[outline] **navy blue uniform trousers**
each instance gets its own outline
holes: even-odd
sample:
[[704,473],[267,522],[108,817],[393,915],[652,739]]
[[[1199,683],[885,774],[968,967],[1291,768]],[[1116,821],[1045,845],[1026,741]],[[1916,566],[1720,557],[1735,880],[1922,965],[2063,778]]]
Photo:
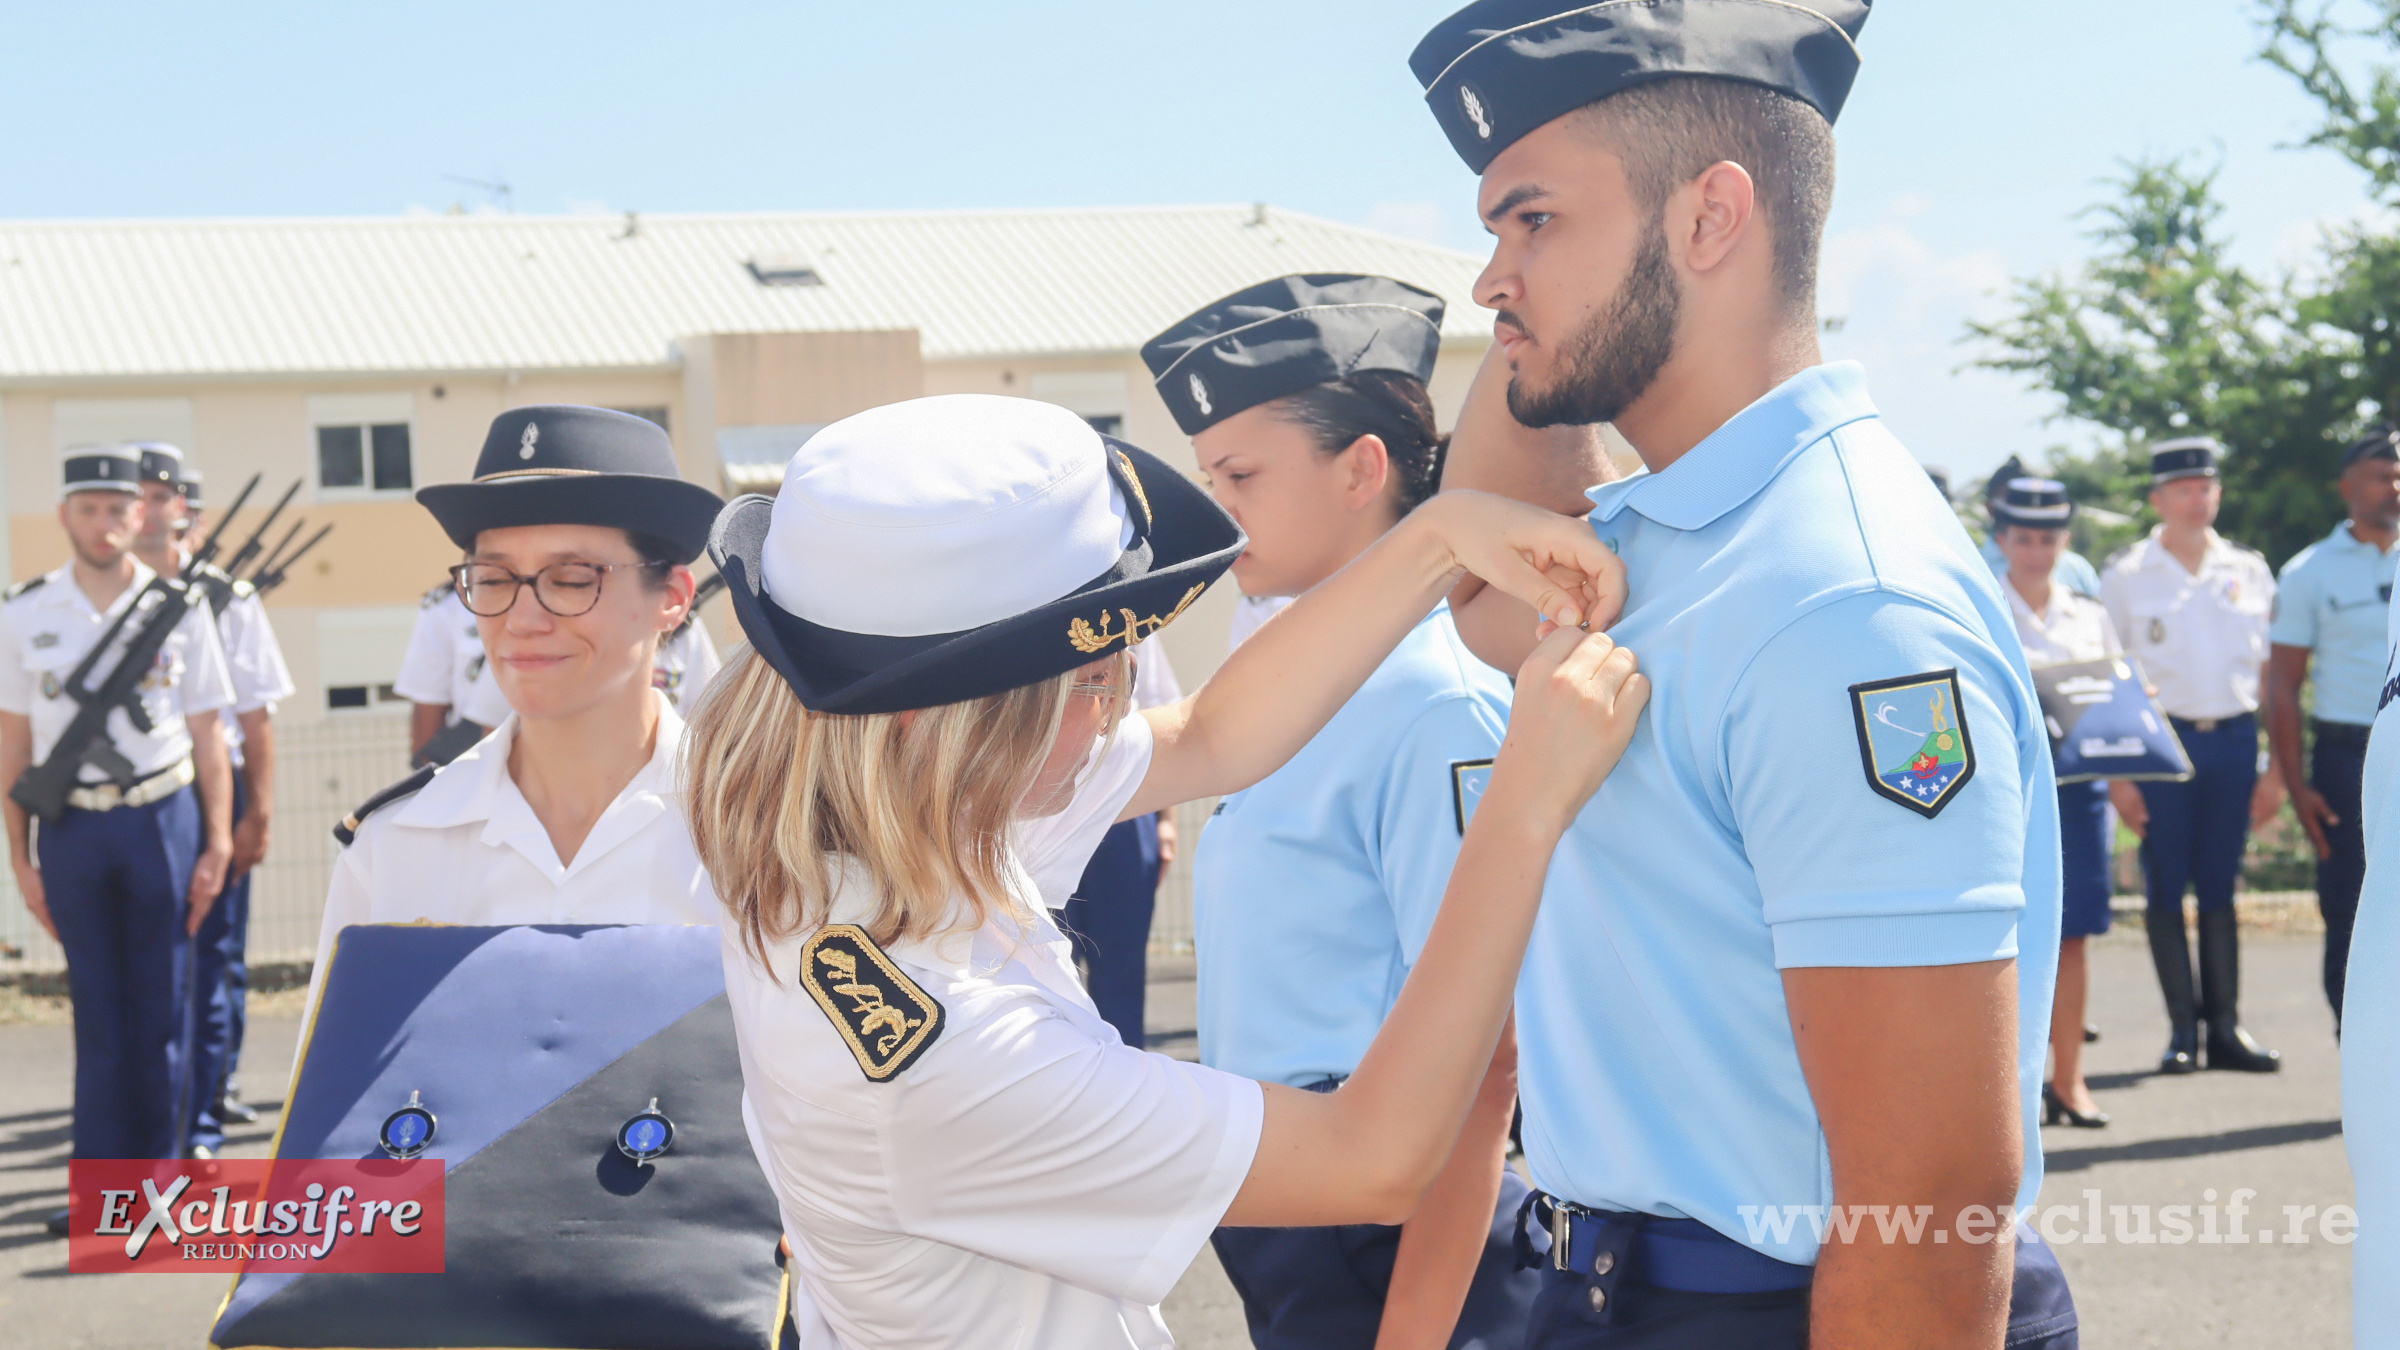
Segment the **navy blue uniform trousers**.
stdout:
[[2364,727],[2331,728],[2319,723],[2310,763],[2310,783],[2340,819],[2323,829],[2331,852],[2317,866],[2317,890],[2325,931],[2322,985],[2338,1023],[2341,1015],[2347,962],[2366,866],[2362,813],[2363,780],[2366,740]]
[[1095,852],[1061,917],[1077,959],[1085,968],[1087,989],[1100,1015],[1118,1030],[1125,1045],[1145,1048],[1146,958],[1160,869],[1156,816],[1145,815],[1112,825]]
[[[1297,1228],[1220,1227],[1211,1239],[1230,1282],[1242,1299],[1251,1340],[1261,1350],[1372,1350],[1380,1324],[1398,1252],[1400,1227],[1364,1224]],[[1542,1282],[1536,1271],[1516,1269],[1514,1239],[1518,1212],[1529,1190],[1513,1171],[1507,1170],[1486,1245],[1449,1344],[1452,1350],[1517,1350],[1525,1344],[1527,1320]]]
[[[196,1147],[220,1148],[224,1138],[224,1125],[215,1108],[238,1068],[238,1058],[246,1026],[246,942],[252,874],[246,872],[226,885],[196,935],[193,958],[194,1034],[190,1075],[191,1119],[187,1144]],[[233,818],[238,821],[247,808],[248,788],[237,766],[234,776]]]
[[2251,795],[2256,785],[2258,740],[2254,715],[2222,720],[2210,731],[2200,731],[2195,723],[2179,718],[2170,719],[2194,766],[2194,778],[2184,782],[2143,782],[2138,785],[2151,818],[2142,846],[2149,911],[2180,910],[2186,890],[2195,891],[2201,911],[2230,908],[2246,841]]
[[46,901],[67,959],[76,1052],[72,1157],[153,1159],[180,1157],[188,1124],[193,945],[185,934],[186,898],[203,833],[198,795],[188,786],[156,803],[101,812],[68,809],[56,825],[40,825],[36,850]]

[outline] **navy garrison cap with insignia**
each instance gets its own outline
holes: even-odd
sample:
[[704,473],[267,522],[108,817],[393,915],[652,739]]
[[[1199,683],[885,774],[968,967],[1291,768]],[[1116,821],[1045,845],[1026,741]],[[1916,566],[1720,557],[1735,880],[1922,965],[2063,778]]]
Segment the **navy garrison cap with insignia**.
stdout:
[[104,490],[139,493],[141,479],[139,453],[129,447],[92,445],[70,448],[61,457],[62,497],[86,490]]
[[2070,525],[2075,507],[2062,483],[2052,480],[2019,476],[2008,483],[2001,494],[1990,503],[1994,524],[2040,528],[2063,529]]
[[184,502],[191,507],[200,507],[204,505],[204,476],[198,468],[186,463],[182,467],[173,484]]
[[1192,435],[1251,407],[1362,371],[1385,370],[1429,380],[1439,351],[1445,302],[1428,291],[1390,278],[1350,274],[1301,274],[1260,283],[1213,302],[1176,323],[1144,345],[1141,353],[1161,396],[1186,435]]
[[2400,459],[2400,428],[2388,423],[2373,428],[2345,449],[2341,466],[2345,469],[2362,460],[2381,459],[2389,460]]
[[682,478],[668,433],[646,418],[596,407],[549,405],[511,409],[492,422],[471,482],[433,485],[415,493],[460,549],[471,551],[482,530],[526,525],[575,524],[615,527],[655,537],[675,547],[679,564],[698,557],[723,500],[715,492]]
[[169,443],[149,441],[129,443],[128,448],[136,452],[139,458],[139,472],[142,481],[173,485],[182,477],[184,466],[184,454],[180,448]]
[[750,643],[813,712],[888,713],[977,699],[1059,676],[1149,637],[1184,612],[1247,545],[1234,521],[1186,476],[1058,406],[1026,399],[964,393],[910,400],[856,414],[816,432],[791,459],[778,494],[738,497],[720,516],[708,545]]
[[1867,19],[1871,0],[1617,0],[1576,6],[1555,0],[1478,0],[1431,29],[1409,58],[1427,101],[1455,149],[1477,174],[1520,138],[1567,112],[1643,83],[1678,76],[1713,77],[1757,85],[1806,103],[1832,122],[1838,117],[1860,66],[1857,38]]
[[723,979],[721,939],[714,926],[538,926],[354,925],[338,933],[277,1142],[277,1157],[371,1160],[409,1151],[444,1164],[445,1260],[443,1274],[243,1274],[209,1337],[216,1346],[612,1347],[633,1345],[773,1349],[784,1331],[788,1293],[776,1256],[781,1228],[774,1194],[749,1145],[741,1114],[742,1076]]
[[2151,468],[2153,486],[2182,478],[2218,476],[2218,460],[2222,452],[2219,442],[2213,437],[2201,436],[2175,439],[2156,444],[2152,449]]

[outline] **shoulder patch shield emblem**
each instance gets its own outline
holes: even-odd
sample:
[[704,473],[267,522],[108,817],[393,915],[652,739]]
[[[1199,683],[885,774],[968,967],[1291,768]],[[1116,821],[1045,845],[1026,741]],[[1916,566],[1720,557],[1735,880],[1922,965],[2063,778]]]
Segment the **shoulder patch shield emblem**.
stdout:
[[1490,782],[1494,763],[1492,759],[1452,762],[1451,769],[1456,825],[1462,837],[1474,812]]
[[1955,668],[1849,686],[1849,691],[1867,783],[1873,791],[1930,819],[1937,816],[1974,774],[1975,756],[1965,717]]
[[801,949],[799,979],[840,1033],[868,1081],[884,1082],[912,1064],[938,1037],[944,1021],[944,1008],[917,985],[858,926],[841,924],[824,926]]

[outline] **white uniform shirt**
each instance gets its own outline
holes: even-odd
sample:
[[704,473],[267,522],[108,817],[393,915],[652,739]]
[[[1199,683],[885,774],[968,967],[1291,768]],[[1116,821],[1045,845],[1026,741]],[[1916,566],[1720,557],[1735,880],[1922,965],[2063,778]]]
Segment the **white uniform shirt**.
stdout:
[[2194,720],[2224,719],[2255,712],[2259,706],[2261,668],[2267,656],[2276,581],[2262,556],[2210,532],[2200,568],[2193,574],[2166,550],[2157,529],[2111,561],[2102,579],[2102,598],[2128,653],[2137,658],[2157,692],[2160,705],[2169,715]]
[[253,593],[236,594],[217,617],[217,625],[227,662],[234,695],[231,708],[235,713],[274,712],[276,705],[297,691],[261,600]]
[[453,589],[445,588],[429,594],[419,613],[393,691],[413,703],[447,705],[449,723],[463,718],[494,728],[512,712],[488,667],[485,650],[476,621]]
[[693,710],[695,700],[722,666],[722,661],[704,625],[694,619],[675,633],[661,637],[654,664],[654,684],[681,715],[687,715]]
[[[1092,1006],[1046,907],[1063,903],[1098,842],[1146,773],[1152,746],[1147,724],[1133,716],[1060,815],[1023,822],[1015,836],[1012,886],[1037,916],[1025,927],[999,915],[975,931],[886,947],[887,955],[945,1011],[940,1036],[914,1062],[883,1083],[869,1082],[827,1015],[793,980],[804,933],[769,951],[770,975],[726,928],[726,979],[743,1062],[750,1137],[778,1197],[799,1283],[794,1306],[803,1350],[899,1350],[903,1347],[958,1347],[962,1350],[1080,1350],[1172,1344],[1156,1309],[1220,1220],[1248,1173],[1263,1123],[1263,1089],[1248,1080],[1125,1046]],[[829,917],[864,925],[871,882],[853,869]]]
[[[121,612],[143,595],[155,574],[136,560],[134,580],[105,612],[96,611],[73,578],[72,565],[62,566],[0,607],[0,710],[26,716],[31,720],[33,763],[44,762],[80,707],[63,690],[64,682]],[[139,732],[123,708],[110,712],[106,736],[142,777],[168,769],[190,756],[192,748],[185,715],[227,708],[235,699],[222,646],[203,597],[194,594],[193,603],[161,648],[151,673],[141,683],[141,699],[155,730]],[[95,688],[114,668],[118,655],[104,655],[87,682]],[[86,785],[104,782],[106,777],[87,764],[78,777]],[[118,636],[118,653],[143,621],[137,615]]]
[[371,815],[337,858],[322,921],[310,1007],[340,928],[353,924],[423,921],[465,925],[568,924],[717,924],[719,905],[685,826],[674,772],[685,723],[662,700],[654,754],[597,821],[570,863],[561,863],[547,833],[506,768],[518,723],[507,717],[490,736],[446,766],[420,791]]
[[2031,667],[2091,661],[2120,655],[2123,647],[2102,603],[2077,593],[2055,579],[2051,581],[2049,603],[2044,611],[2036,613],[2009,579],[2001,577],[2001,588],[2009,600],[2019,638]]

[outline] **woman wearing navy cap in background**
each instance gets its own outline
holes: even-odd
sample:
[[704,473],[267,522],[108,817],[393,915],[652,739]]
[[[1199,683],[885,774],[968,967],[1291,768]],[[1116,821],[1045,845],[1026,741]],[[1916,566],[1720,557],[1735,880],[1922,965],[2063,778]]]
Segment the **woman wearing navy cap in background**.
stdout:
[[[1461,645],[1446,605],[1436,605],[1324,728],[1280,770],[1221,804],[1194,850],[1200,1060],[1243,1076],[1324,1092],[1349,1077],[1392,1005],[1438,911],[1473,803],[1508,725],[1510,685]],[[1249,536],[1232,572],[1247,597],[1288,597],[1310,589],[1347,564],[1437,489],[1443,446],[1426,386],[1438,354],[1443,301],[1415,287],[1379,277],[1310,274],[1264,282],[1209,305],[1158,336],[1143,350],[1161,393],[1192,441],[1213,493]],[[1506,1036],[1442,1178],[1406,1224],[1300,1228],[1221,1227],[1212,1240],[1261,1350],[1338,1346],[1517,1346],[1538,1279],[1513,1267],[1512,1222],[1527,1189],[1504,1165],[1515,1092],[1513,1035]]]

